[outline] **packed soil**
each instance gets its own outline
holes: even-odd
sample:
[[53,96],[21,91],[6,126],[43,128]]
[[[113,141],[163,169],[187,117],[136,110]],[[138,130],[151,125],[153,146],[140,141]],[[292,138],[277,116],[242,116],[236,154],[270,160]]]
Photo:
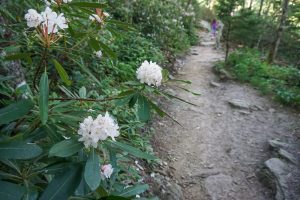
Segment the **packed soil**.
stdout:
[[[161,103],[166,111],[183,126],[180,126],[170,119],[165,118],[154,121],[155,137],[153,143],[155,150],[172,171],[173,178],[177,180],[182,187],[185,200],[265,200],[274,199],[272,191],[260,182],[257,173],[270,155],[268,140],[277,138],[287,141],[298,141],[300,126],[299,114],[291,108],[284,107],[278,104],[269,97],[261,95],[259,91],[247,85],[232,81],[221,82],[212,70],[215,62],[224,59],[224,52],[214,49],[214,43],[208,33],[201,33],[202,40],[198,46],[192,47],[190,53],[185,59],[185,64],[174,79],[192,80],[190,85],[178,82],[170,82],[165,90],[181,98],[199,106],[194,106],[178,101]],[[237,100],[249,106],[249,109],[235,108],[227,102],[232,100]],[[202,94],[199,96],[184,91],[177,87],[183,87]],[[211,81],[219,83],[213,86]]]

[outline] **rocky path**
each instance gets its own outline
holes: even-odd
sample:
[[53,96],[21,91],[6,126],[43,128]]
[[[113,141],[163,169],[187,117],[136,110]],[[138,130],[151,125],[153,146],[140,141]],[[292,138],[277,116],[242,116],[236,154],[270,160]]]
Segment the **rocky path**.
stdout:
[[213,74],[212,69],[215,62],[224,58],[224,54],[220,51],[214,50],[212,42],[207,33],[202,33],[202,40],[201,45],[192,48],[190,55],[186,57],[186,63],[175,79],[191,80],[192,84],[185,87],[193,91],[200,92],[202,96],[197,96],[180,90],[175,86],[182,86],[182,83],[171,83],[166,90],[190,102],[199,105],[198,107],[179,102],[169,103],[165,107],[172,116],[181,123],[183,127],[177,125],[169,119],[158,120],[154,125],[156,134],[154,142],[156,150],[168,167],[174,179],[178,180],[183,192],[183,199],[188,200],[265,200],[274,199],[274,192],[260,183],[257,173],[270,157],[268,141],[277,138],[287,141],[297,142],[299,135],[300,122],[298,114],[290,109],[278,105],[249,86],[230,81],[220,83],[217,77]]

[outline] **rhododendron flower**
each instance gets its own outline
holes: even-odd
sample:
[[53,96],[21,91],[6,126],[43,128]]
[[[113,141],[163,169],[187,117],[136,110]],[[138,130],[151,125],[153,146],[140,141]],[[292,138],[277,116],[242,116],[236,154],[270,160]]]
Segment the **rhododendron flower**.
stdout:
[[102,19],[96,14],[93,14],[89,16],[89,19],[93,21],[97,20],[98,23],[102,23]]
[[27,15],[26,13],[24,18],[27,20],[27,26],[30,27],[36,27],[40,25],[43,20],[42,16],[38,13],[37,12],[37,11],[33,9],[29,9]]
[[98,58],[99,58],[103,57],[101,56],[103,55],[101,50],[100,50],[96,52],[95,53]]
[[98,116],[94,121],[93,124],[93,129],[91,130],[92,134],[94,134],[98,136],[100,140],[105,140],[108,136],[111,137],[115,142],[115,137],[119,136],[120,135],[119,130],[118,132],[119,127],[117,123],[115,123],[114,119],[106,112],[105,116],[99,115]]
[[103,14],[105,17],[109,17],[110,16],[109,13],[105,12],[103,12]]
[[100,113],[98,116],[95,120],[90,116],[84,119],[84,120],[80,125],[78,132],[78,134],[82,137],[78,140],[82,142],[83,142],[86,148],[93,147],[93,148],[97,148],[98,142],[101,141],[105,140],[109,137],[111,137],[113,141],[114,140],[116,139],[114,138],[120,135],[119,130],[118,132],[119,127],[118,125],[110,115],[109,115],[107,111],[106,113],[103,117]]
[[67,22],[65,18],[63,13],[62,13],[59,15],[58,16],[56,12],[53,12],[51,8],[47,7],[44,12],[41,13],[42,18],[43,16],[43,20],[44,22],[42,24],[44,29],[47,29],[48,34],[53,33],[57,33],[58,31],[58,26],[61,30],[62,29],[68,28]]
[[159,66],[154,62],[152,62],[144,61],[141,66],[137,69],[136,73],[137,75],[137,79],[139,79],[141,83],[145,83],[149,85],[149,86],[153,85],[155,86],[159,86],[161,85],[162,77],[162,68]]
[[113,169],[111,164],[106,164],[108,165],[103,165],[101,168],[101,169],[100,173],[106,178],[110,178],[112,174],[114,169]]
[[44,0],[44,1],[48,7],[49,6],[52,4],[56,4],[60,5],[62,3],[68,3],[73,1],[71,0],[51,0],[47,1],[49,0]]
[[78,134],[82,136],[79,140],[79,141],[84,142],[85,147],[87,148],[91,146],[95,148],[97,147],[98,140],[97,138],[92,136],[91,133],[92,126],[93,122],[93,118],[90,116],[88,116],[88,117],[84,119],[83,123],[80,123],[80,127],[78,131]]

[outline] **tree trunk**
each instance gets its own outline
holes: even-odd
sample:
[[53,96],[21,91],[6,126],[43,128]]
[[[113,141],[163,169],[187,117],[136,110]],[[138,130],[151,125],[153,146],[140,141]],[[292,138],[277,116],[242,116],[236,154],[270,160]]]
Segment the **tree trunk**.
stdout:
[[192,2],[192,0],[188,0],[188,2],[186,6],[186,10],[188,10],[188,8]]
[[250,1],[249,10],[253,9],[252,8],[253,0]]
[[280,21],[276,34],[275,39],[271,47],[270,52],[268,58],[268,63],[273,63],[276,57],[277,53],[281,38],[283,34],[284,28],[285,25],[288,12],[288,8],[289,0],[283,0],[282,7],[282,12]]
[[229,19],[228,23],[227,30],[225,38],[226,42],[226,49],[225,58],[225,62],[226,62],[228,58],[230,45],[229,44],[229,40],[231,29],[231,22]]
[[263,3],[264,5],[264,0],[261,0],[260,3],[260,5],[258,15],[260,16],[262,11]]

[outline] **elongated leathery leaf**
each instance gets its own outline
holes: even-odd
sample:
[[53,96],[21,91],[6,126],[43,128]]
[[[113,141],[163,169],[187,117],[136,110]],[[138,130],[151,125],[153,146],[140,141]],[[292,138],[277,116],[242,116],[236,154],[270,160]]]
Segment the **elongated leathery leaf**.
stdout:
[[94,152],[96,151],[92,150],[89,156],[85,166],[84,177],[86,182],[92,190],[96,190],[97,189],[99,185],[101,180],[100,177],[100,161],[99,156]]
[[42,124],[45,125],[48,119],[48,105],[49,89],[49,85],[47,72],[45,71],[42,76],[40,80],[39,91],[40,93],[39,98],[39,102],[40,116]]
[[144,185],[137,185],[130,187],[127,188],[120,192],[116,193],[116,195],[124,197],[132,197],[136,195],[140,194],[146,191],[149,187],[147,184],[142,184]]
[[19,185],[4,181],[0,181],[0,199],[7,200],[20,200],[22,197],[25,191],[25,188]]
[[0,143],[0,158],[3,159],[28,159],[33,158],[38,156],[42,153],[42,149],[37,145],[32,143],[28,143],[23,141],[14,141],[10,142],[6,141],[8,142],[3,143],[5,142]]
[[55,176],[47,187],[39,200],[65,200],[74,193],[80,182],[81,178],[81,166],[79,165],[75,165],[77,166],[72,166],[70,169],[66,170],[64,174],[59,174]]
[[150,106],[148,101],[144,96],[140,95],[139,94],[138,101],[138,113],[137,111],[140,120],[144,122],[148,120],[149,120],[150,116]]
[[76,153],[81,149],[83,148],[83,144],[78,142],[79,141],[71,139],[69,140],[65,140],[58,143],[53,146],[52,147],[49,152],[49,156],[66,157],[68,157]]
[[71,85],[71,82],[67,73],[61,64],[55,59],[52,60],[57,71],[60,77],[66,85],[69,85],[67,86]]
[[132,155],[143,159],[154,160],[156,159],[156,157],[147,153],[143,152],[136,148],[123,143],[118,142],[114,141],[108,141],[110,140],[106,141],[107,143],[107,144],[111,145],[111,147],[120,149],[130,154],[132,154]]
[[30,112],[30,111],[34,106],[33,102],[31,100],[27,99],[25,100],[21,100],[15,103],[13,103],[5,107],[0,109],[0,125],[9,123],[10,122],[18,119]]

